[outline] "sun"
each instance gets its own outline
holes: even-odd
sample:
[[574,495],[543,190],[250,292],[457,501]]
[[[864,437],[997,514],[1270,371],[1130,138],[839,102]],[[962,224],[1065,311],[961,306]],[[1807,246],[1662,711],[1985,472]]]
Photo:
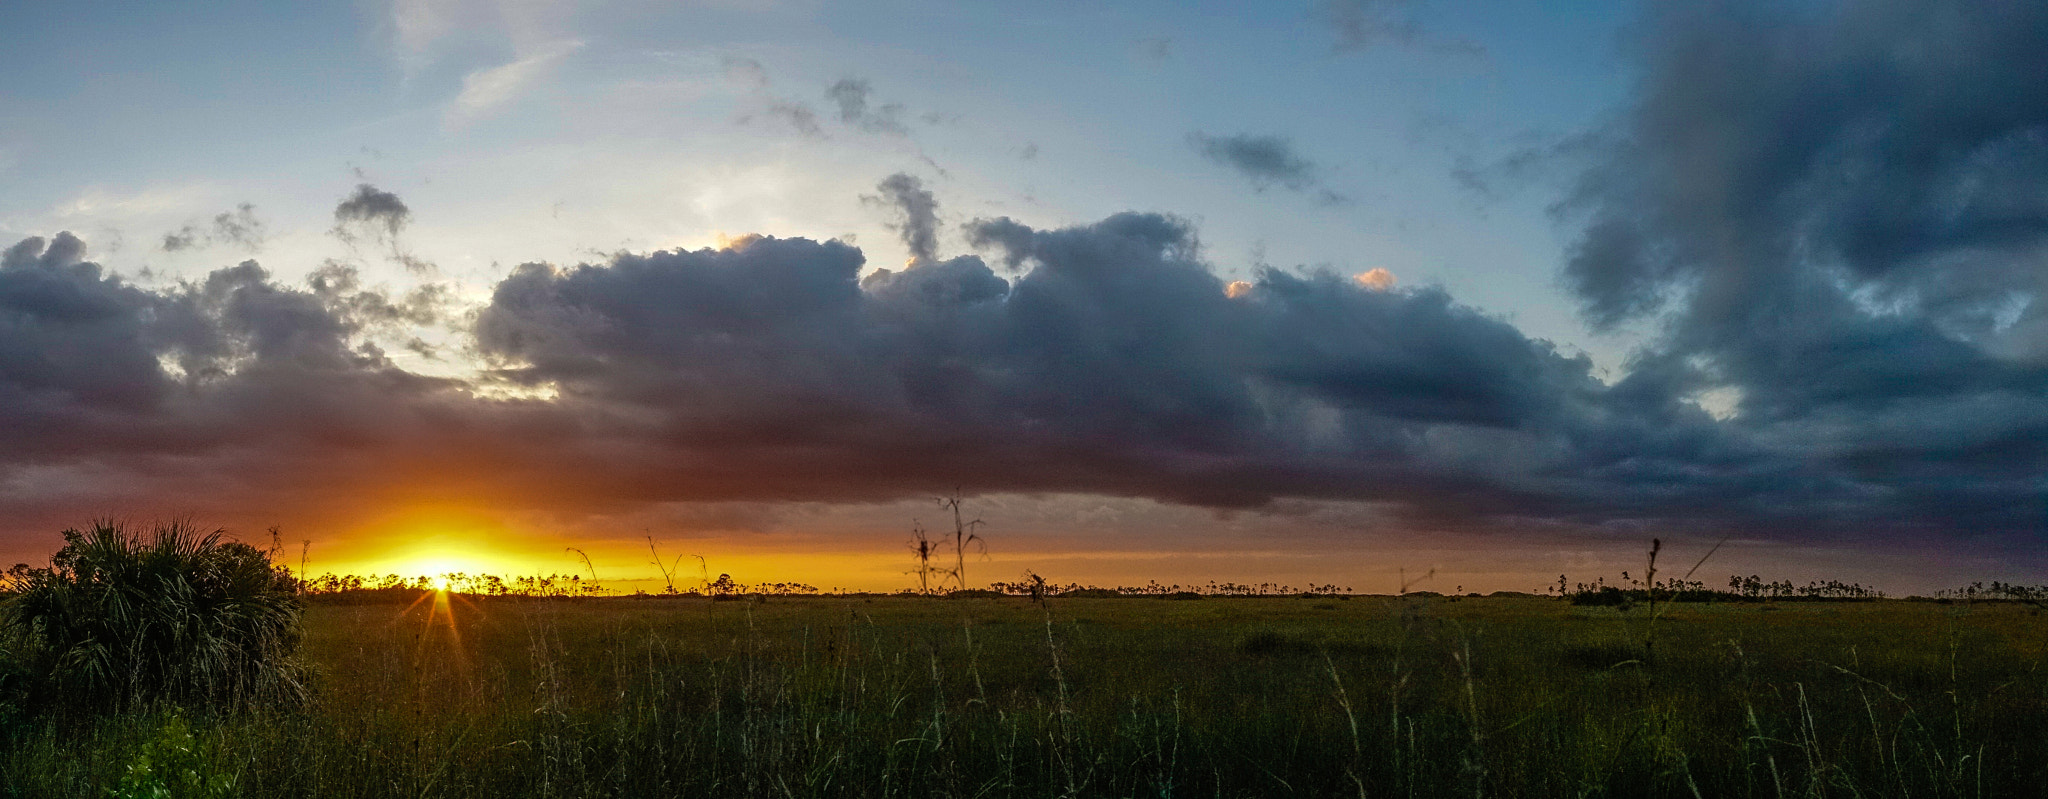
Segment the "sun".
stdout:
[[503,572],[505,565],[486,555],[473,550],[436,549],[412,551],[391,559],[385,567],[376,570],[395,573],[407,579],[425,578],[427,584],[437,591],[445,592],[457,587],[450,576],[459,575],[471,577]]

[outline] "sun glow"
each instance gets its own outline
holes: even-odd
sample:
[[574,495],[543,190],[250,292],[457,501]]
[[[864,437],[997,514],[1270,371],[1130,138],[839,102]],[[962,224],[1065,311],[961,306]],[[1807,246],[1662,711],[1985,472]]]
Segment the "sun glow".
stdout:
[[524,573],[532,570],[500,557],[471,548],[455,549],[449,548],[398,553],[388,559],[362,564],[365,574],[394,574],[407,579],[425,578],[436,590],[445,591],[455,586],[458,577],[478,577],[486,574],[509,575]]

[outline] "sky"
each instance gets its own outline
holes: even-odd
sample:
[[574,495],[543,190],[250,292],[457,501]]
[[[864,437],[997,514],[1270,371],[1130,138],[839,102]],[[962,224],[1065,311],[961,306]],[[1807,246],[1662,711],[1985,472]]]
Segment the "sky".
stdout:
[[875,590],[908,586],[912,529],[952,531],[937,498],[960,495],[988,545],[967,557],[968,585],[1040,573],[1059,583],[1314,582],[1384,593],[1422,574],[1431,590],[1524,590],[1638,569],[1653,537],[1712,585],[1732,574],[1861,581],[1900,593],[1981,581],[2048,578],[2048,10],[2023,2],[1523,2],[1512,0],[1310,0],[1301,3],[605,2],[361,0],[345,3],[19,7],[0,38],[0,559],[40,563],[68,528],[99,518],[190,520],[284,548],[310,572],[592,572],[619,585],[652,585],[655,558],[740,579]]

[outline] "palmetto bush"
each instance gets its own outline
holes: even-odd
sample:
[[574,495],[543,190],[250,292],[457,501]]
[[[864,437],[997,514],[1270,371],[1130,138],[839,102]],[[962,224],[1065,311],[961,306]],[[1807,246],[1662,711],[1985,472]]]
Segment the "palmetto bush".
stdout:
[[265,551],[177,521],[136,532],[117,522],[97,522],[82,530],[66,530],[66,543],[46,568],[18,570],[11,575],[14,595],[0,605],[0,628],[4,628],[5,644],[24,673],[27,703],[33,708],[90,711],[129,709],[161,702],[240,707],[297,702],[305,697],[303,670],[295,658],[300,635],[301,603],[294,578],[285,569],[273,567]]

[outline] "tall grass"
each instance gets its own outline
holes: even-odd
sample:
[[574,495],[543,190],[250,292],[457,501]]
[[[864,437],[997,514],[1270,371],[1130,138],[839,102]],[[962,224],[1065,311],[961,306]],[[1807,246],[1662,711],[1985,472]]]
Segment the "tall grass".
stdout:
[[[319,690],[311,704],[285,713],[191,718],[189,774],[249,797],[759,797],[1358,796],[2033,796],[2048,774],[2048,682],[2041,670],[2041,618],[2020,605],[1947,606],[1907,602],[1671,605],[1659,623],[1655,662],[1640,661],[1640,613],[1535,598],[1107,600],[777,598],[763,603],[714,603],[706,599],[508,601],[448,597],[445,606],[322,605],[310,608],[305,647]],[[175,717],[115,716],[82,733],[29,730],[0,747],[1,796],[95,796],[119,787],[128,768],[178,738]]]

